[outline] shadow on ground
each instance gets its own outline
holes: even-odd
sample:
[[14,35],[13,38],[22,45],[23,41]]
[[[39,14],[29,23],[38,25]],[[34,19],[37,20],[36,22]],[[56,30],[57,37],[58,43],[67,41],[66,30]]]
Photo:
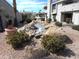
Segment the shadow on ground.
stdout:
[[26,46],[31,46],[29,45],[35,44],[34,41],[33,42],[31,38],[29,41],[25,42],[21,45],[18,46],[18,48],[13,48],[16,50],[24,50]]
[[31,36],[27,42],[24,42],[22,46],[18,45],[21,47],[19,48],[15,48],[15,50],[24,50],[26,48],[24,47],[30,46],[34,46],[38,43],[33,40],[35,39],[34,36]]
[[[59,54],[55,54],[49,55],[51,54],[46,51],[47,50],[42,50],[38,49],[36,50],[34,50],[31,55],[30,57],[25,56],[24,59],[64,59],[62,57],[67,57],[75,56],[75,53],[69,49],[66,49],[61,52]],[[59,56],[63,56],[61,57]]]
[[[75,56],[75,53],[73,51],[66,47],[66,48],[58,53],[57,54],[58,56],[62,56],[67,57]],[[64,40],[65,44],[72,44],[73,42],[67,35],[63,35],[63,37],[62,37]]]
[[68,49],[65,49],[62,51],[56,54],[59,56],[61,56],[68,57],[75,56],[75,53],[71,50],[67,48]]
[[[25,56],[24,59],[45,59],[43,58],[49,56],[49,54],[46,50],[40,49],[35,49],[37,50],[33,50],[30,57]],[[28,52],[28,54],[29,54],[29,53]]]
[[[42,50],[38,49],[36,50],[35,50],[32,52],[30,57],[25,56],[24,59],[64,59],[62,57],[67,57],[75,56],[75,53],[69,49],[66,49],[61,52],[59,54],[55,54],[49,55],[51,54],[46,51],[47,50]],[[61,57],[59,56],[63,56]],[[29,54],[29,53],[28,52],[28,54]]]
[[73,42],[67,35],[63,35],[64,42],[67,44],[72,44]]

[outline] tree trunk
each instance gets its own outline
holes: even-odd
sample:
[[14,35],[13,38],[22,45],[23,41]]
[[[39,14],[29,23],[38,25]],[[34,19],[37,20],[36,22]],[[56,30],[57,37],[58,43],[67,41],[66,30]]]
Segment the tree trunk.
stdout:
[[15,15],[14,22],[14,26],[18,27],[16,26],[18,26],[17,17],[16,12],[17,14],[16,2],[16,0],[13,0],[13,6]]

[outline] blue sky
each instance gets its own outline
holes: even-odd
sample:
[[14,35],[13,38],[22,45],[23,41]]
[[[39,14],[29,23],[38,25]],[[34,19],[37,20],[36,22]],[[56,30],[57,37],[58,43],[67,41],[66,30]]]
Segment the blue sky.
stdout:
[[[47,5],[47,0],[16,0],[17,4],[17,10],[21,12],[24,10],[28,12],[39,12],[39,10],[42,10],[42,12],[46,11],[42,8]],[[6,0],[12,5],[13,4],[12,0]]]

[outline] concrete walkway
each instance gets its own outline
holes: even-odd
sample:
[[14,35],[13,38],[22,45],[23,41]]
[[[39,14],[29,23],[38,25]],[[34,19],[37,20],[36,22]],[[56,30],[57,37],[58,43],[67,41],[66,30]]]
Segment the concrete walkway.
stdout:
[[66,35],[71,39],[72,43],[68,44],[67,43],[67,48],[70,49],[70,53],[69,51],[65,53],[69,54],[69,56],[65,56],[64,59],[79,59],[79,31],[75,30],[74,30],[70,27],[68,26],[66,26],[58,29],[61,29],[57,32],[62,33],[65,35]]

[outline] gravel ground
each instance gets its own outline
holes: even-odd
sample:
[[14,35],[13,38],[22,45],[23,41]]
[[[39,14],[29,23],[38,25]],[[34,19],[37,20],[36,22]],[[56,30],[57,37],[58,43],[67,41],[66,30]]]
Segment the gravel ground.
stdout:
[[[79,59],[79,31],[74,30],[70,27],[68,26],[64,26],[66,27],[56,28],[59,30],[56,32],[62,33],[68,35],[71,39],[72,43],[67,44],[68,49],[66,50],[63,56],[61,54],[60,56],[52,55],[52,54],[41,58],[33,58],[35,59]],[[4,33],[0,33],[0,59],[29,59],[28,56],[28,55],[32,57],[34,56],[34,54],[36,51],[33,52],[33,53],[32,55],[30,51],[29,53],[29,49],[33,50],[31,49],[33,48],[38,49],[42,48],[41,47],[41,45],[39,44],[41,44],[39,40],[41,39],[36,40],[36,45],[35,46],[31,46],[33,47],[29,46],[30,47],[32,48],[30,48],[27,50],[27,45],[25,49],[18,50],[14,50],[11,46],[6,43],[5,34]],[[36,55],[37,56],[41,54],[43,53],[42,51],[40,54],[38,53],[40,52],[37,52]],[[52,31],[53,29],[55,27],[52,27]],[[30,58],[32,59],[34,59],[32,58]]]
[[11,46],[6,43],[5,34],[4,33],[0,33],[0,59],[23,59],[22,55],[23,57],[24,55],[24,50],[16,50],[15,52],[14,48],[13,50]]

